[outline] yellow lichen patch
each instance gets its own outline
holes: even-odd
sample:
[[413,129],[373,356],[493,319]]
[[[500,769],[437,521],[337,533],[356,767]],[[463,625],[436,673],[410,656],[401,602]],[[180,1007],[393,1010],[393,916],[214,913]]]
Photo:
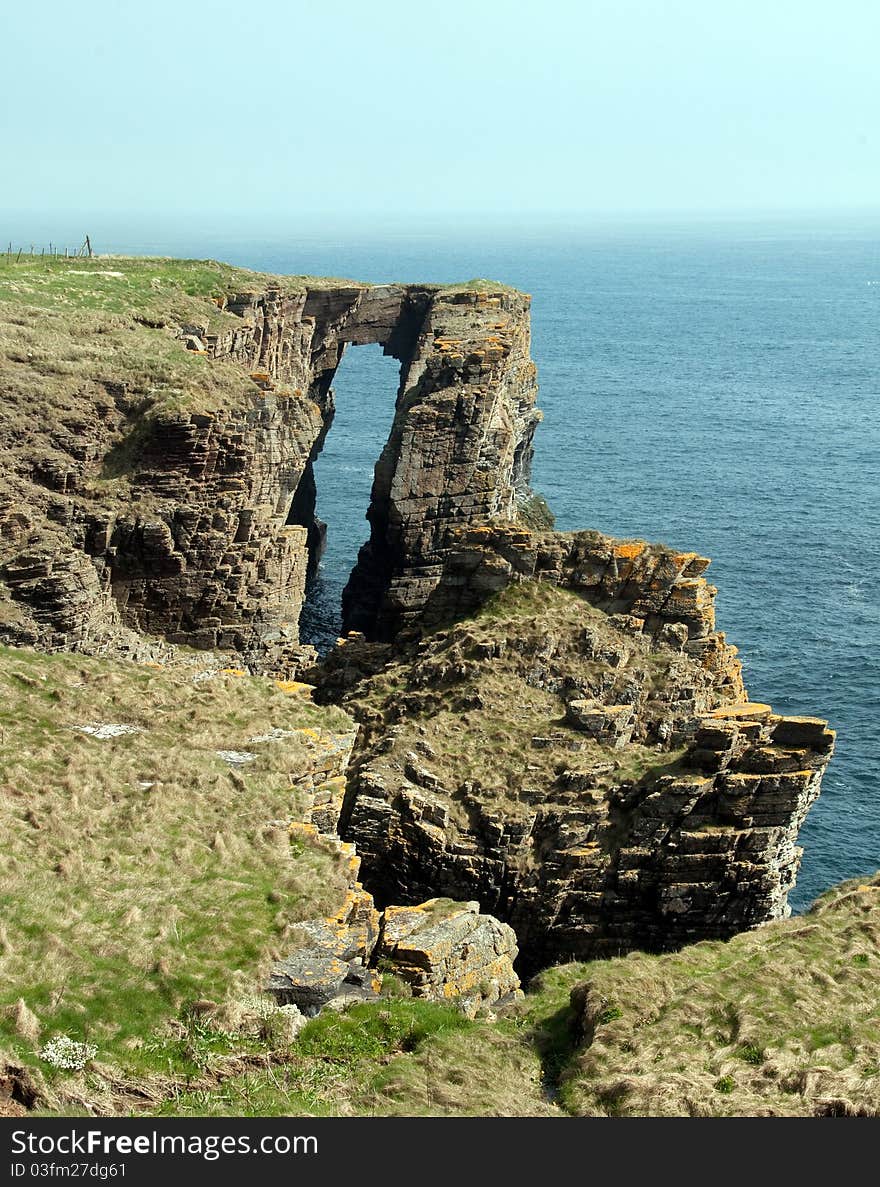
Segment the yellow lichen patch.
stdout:
[[246,670],[239,668],[224,668],[219,670],[218,674],[227,676],[240,677],[244,677],[249,674]]
[[289,824],[288,831],[291,836],[298,836],[310,839],[316,839],[319,835],[319,831],[314,825],[300,821],[293,821]]
[[307,683],[296,681],[288,681],[277,679],[274,684],[286,695],[292,695],[301,696],[305,698],[310,698],[314,687]]
[[341,800],[344,794],[346,786],[346,777],[343,775],[335,775],[320,783],[315,789],[315,795],[325,797],[331,801]]
[[749,719],[762,718],[771,713],[771,705],[757,702],[741,702],[735,704],[722,706],[710,712],[708,716],[713,719]]
[[641,555],[645,550],[647,546],[645,542],[641,541],[623,541],[614,545],[614,554],[617,558],[624,559],[634,559]]

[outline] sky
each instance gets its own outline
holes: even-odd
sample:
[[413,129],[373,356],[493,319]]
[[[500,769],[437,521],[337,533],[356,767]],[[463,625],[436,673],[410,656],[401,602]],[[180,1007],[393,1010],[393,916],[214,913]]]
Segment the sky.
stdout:
[[199,5],[137,0],[44,1],[4,6],[1,26],[3,83],[0,211],[48,215],[126,212],[165,218],[241,218],[390,223],[404,219],[551,220],[605,214],[876,209],[880,201],[880,4],[875,0],[411,0],[260,0],[205,0]]

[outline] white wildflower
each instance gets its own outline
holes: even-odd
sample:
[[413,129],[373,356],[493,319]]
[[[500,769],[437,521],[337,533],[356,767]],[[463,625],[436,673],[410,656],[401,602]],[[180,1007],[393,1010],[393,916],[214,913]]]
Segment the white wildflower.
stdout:
[[92,1044],[79,1042],[66,1035],[58,1035],[45,1044],[40,1051],[41,1058],[54,1067],[60,1069],[78,1071],[83,1069],[97,1054],[97,1047]]

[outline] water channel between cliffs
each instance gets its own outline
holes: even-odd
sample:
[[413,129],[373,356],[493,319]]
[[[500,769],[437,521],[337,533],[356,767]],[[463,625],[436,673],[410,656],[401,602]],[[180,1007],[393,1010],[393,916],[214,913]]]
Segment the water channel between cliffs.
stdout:
[[366,514],[369,503],[375,464],[387,439],[392,422],[401,366],[395,359],[384,355],[378,344],[361,347],[347,347],[334,380],[335,412],[323,449],[313,464],[317,490],[316,516],[327,524],[326,545],[317,574],[309,580],[300,623],[301,642],[313,644],[322,654],[334,644],[341,630],[341,595],[362,546],[370,534]]

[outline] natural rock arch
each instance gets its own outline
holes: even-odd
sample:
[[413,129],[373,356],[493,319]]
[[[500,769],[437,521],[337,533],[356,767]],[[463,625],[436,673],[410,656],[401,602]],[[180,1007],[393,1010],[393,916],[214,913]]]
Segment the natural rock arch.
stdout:
[[388,639],[417,615],[440,579],[449,529],[514,517],[518,498],[526,495],[535,426],[536,371],[530,356],[529,296],[483,281],[457,287],[294,281],[217,298],[223,326],[212,333],[210,322],[177,327],[185,346],[223,365],[237,364],[251,379],[243,399],[204,410],[164,412],[145,420],[128,404],[124,387],[106,393],[116,406],[109,418],[128,434],[111,447],[128,451],[130,465],[119,498],[65,500],[62,514],[37,534],[21,532],[26,547],[16,555],[14,540],[2,573],[12,596],[28,610],[25,639],[46,646],[91,646],[128,628],[179,644],[235,650],[266,666],[267,645],[280,666],[293,661],[309,559],[317,544],[311,466],[332,418],[331,385],[343,352],[348,345],[376,343],[402,364],[394,421],[378,463],[368,515],[371,529],[345,593],[345,625]]

